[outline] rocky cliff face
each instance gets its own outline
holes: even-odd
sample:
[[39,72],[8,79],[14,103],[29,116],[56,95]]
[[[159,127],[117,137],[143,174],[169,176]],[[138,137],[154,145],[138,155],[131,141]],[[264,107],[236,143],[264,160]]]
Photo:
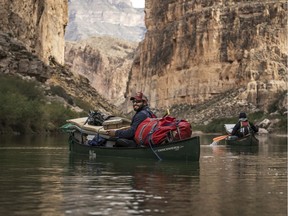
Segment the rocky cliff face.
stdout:
[[66,90],[70,96],[87,102],[96,109],[105,113],[109,113],[111,114],[117,112],[117,108],[113,105],[112,105],[105,99],[93,88],[91,88],[89,80],[81,75],[75,76],[71,72],[61,65],[52,60],[48,66],[35,55],[29,52],[22,43],[12,38],[7,34],[0,31],[0,75],[5,74],[16,76],[19,76],[24,79],[32,79],[40,82],[45,89],[48,95],[51,95],[50,86],[59,86]]
[[30,1],[26,0],[20,1],[1,0],[0,3],[0,13],[1,17],[0,24],[0,73],[19,75],[26,79],[35,79],[42,83],[43,87],[49,89],[51,85],[58,85],[66,89],[69,94],[75,98],[80,98],[89,103],[97,109],[111,113],[117,112],[116,108],[110,104],[93,88],[91,88],[89,80],[81,75],[73,76],[75,75],[58,64],[64,65],[64,50],[65,46],[64,35],[68,19],[68,1],[59,1],[55,0],[43,1]]
[[125,98],[123,96],[126,90],[129,73],[133,60],[135,51],[139,41],[143,39],[146,29],[144,23],[144,9],[134,9],[130,0],[70,0],[68,5],[69,9],[69,22],[67,27],[67,31],[65,35],[66,40],[65,63],[75,75],[79,74],[85,76],[90,80],[91,86],[97,90],[101,95],[114,104],[119,105],[124,102]]
[[67,1],[49,0],[50,1],[33,0],[35,1],[27,0],[1,0],[0,5],[0,30],[10,34],[10,36],[15,38],[24,44],[29,51],[38,55],[44,62],[48,63],[49,59],[53,59],[62,64],[64,63],[64,36],[65,30],[68,20],[68,9]]
[[65,35],[65,39],[69,41],[77,41],[89,38],[95,36],[102,36],[106,35],[114,37],[131,41],[141,41],[144,37],[146,29],[144,23],[144,9],[137,9],[133,8],[130,0],[69,0],[69,22],[67,27],[67,31]]
[[126,90],[129,74],[133,60],[135,51],[139,43],[126,41],[106,36],[107,37],[95,37],[85,40],[77,42],[66,42],[65,60],[66,64],[74,74],[76,76],[81,75],[85,77],[90,81],[90,85],[99,92],[99,94],[117,106],[124,102],[125,98],[123,96]]
[[[151,107],[166,107],[178,104],[185,104],[196,105],[215,98],[226,97],[227,92],[235,90],[237,94],[232,98],[236,101],[234,105],[245,104],[266,111],[278,94],[286,90],[287,72],[287,2],[283,0],[273,1],[219,0],[203,0],[197,1],[175,0],[146,0],[145,7],[147,32],[144,41],[140,43],[139,58],[135,60],[131,73],[126,96],[140,90],[149,95]],[[125,105],[127,110],[131,109],[130,103]]]

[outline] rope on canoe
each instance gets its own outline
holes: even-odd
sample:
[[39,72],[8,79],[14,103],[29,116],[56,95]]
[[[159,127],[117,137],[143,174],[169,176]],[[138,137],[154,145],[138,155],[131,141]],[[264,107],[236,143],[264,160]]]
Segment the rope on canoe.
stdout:
[[150,142],[149,141],[149,145],[152,151],[157,157],[160,161],[162,161],[161,157],[156,153],[158,152],[155,152]]

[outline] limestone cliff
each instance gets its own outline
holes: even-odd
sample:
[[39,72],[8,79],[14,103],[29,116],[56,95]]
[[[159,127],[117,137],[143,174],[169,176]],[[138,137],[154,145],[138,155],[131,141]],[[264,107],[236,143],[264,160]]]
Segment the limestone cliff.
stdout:
[[133,61],[135,51],[139,43],[126,41],[106,36],[107,37],[95,37],[77,42],[66,42],[65,57],[65,63],[73,72],[75,76],[82,75],[88,79],[92,87],[97,90],[99,94],[117,106],[124,102],[125,98],[123,96],[126,90],[126,84],[127,86],[129,72]]
[[[236,102],[231,108],[240,103],[253,106],[257,109],[266,110],[277,95],[286,90],[287,74],[287,2],[283,0],[274,1],[220,0],[199,0],[195,1],[179,0],[146,0],[145,7],[145,20],[147,31],[144,41],[140,43],[139,56],[134,62],[129,81],[126,96],[133,94],[136,90],[141,90],[149,96],[151,107],[166,107],[178,104],[188,104],[193,106],[215,98],[227,97],[227,92],[235,90],[237,91],[233,98]],[[130,110],[130,105],[126,104],[126,109]]]
[[139,9],[133,8],[130,0],[69,0],[69,21],[65,35],[65,39],[69,41],[77,41],[86,39],[90,37],[97,36],[102,36],[106,35],[131,41],[139,41],[143,40],[146,29],[144,23],[144,13],[143,9]]
[[35,53],[45,62],[48,63],[49,59],[53,59],[62,64],[64,63],[64,47],[65,43],[64,38],[65,30],[68,20],[68,1],[52,0],[47,1],[37,0],[32,1],[30,0],[0,0],[0,30],[7,33],[10,33],[10,36],[15,38],[22,42],[30,52]]

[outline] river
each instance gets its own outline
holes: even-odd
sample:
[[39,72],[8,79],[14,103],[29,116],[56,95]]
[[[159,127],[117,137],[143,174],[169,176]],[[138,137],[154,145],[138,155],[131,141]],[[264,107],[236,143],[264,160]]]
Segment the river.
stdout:
[[99,160],[91,160],[69,154],[66,135],[13,137],[0,136],[0,166],[1,170],[0,181],[1,194],[0,199],[0,215],[7,215],[48,216],[69,215],[115,215],[119,216],[134,215],[169,215],[186,216],[195,215],[216,216],[253,215],[270,216],[287,215],[287,137],[269,136],[258,136],[260,143],[257,148],[230,148],[220,143],[216,145],[211,145],[212,139],[216,135],[201,135],[201,154],[199,163],[178,163],[154,161],[146,162],[128,159],[110,158]]

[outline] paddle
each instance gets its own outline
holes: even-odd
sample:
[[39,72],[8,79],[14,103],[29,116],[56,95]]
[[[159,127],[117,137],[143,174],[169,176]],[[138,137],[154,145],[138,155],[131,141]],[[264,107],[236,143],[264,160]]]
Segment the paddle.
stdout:
[[169,109],[167,109],[165,115],[164,113],[163,118],[168,115],[170,115],[170,113]]
[[217,142],[222,140],[228,137],[230,135],[224,135],[220,136],[213,138],[214,143],[216,141]]

